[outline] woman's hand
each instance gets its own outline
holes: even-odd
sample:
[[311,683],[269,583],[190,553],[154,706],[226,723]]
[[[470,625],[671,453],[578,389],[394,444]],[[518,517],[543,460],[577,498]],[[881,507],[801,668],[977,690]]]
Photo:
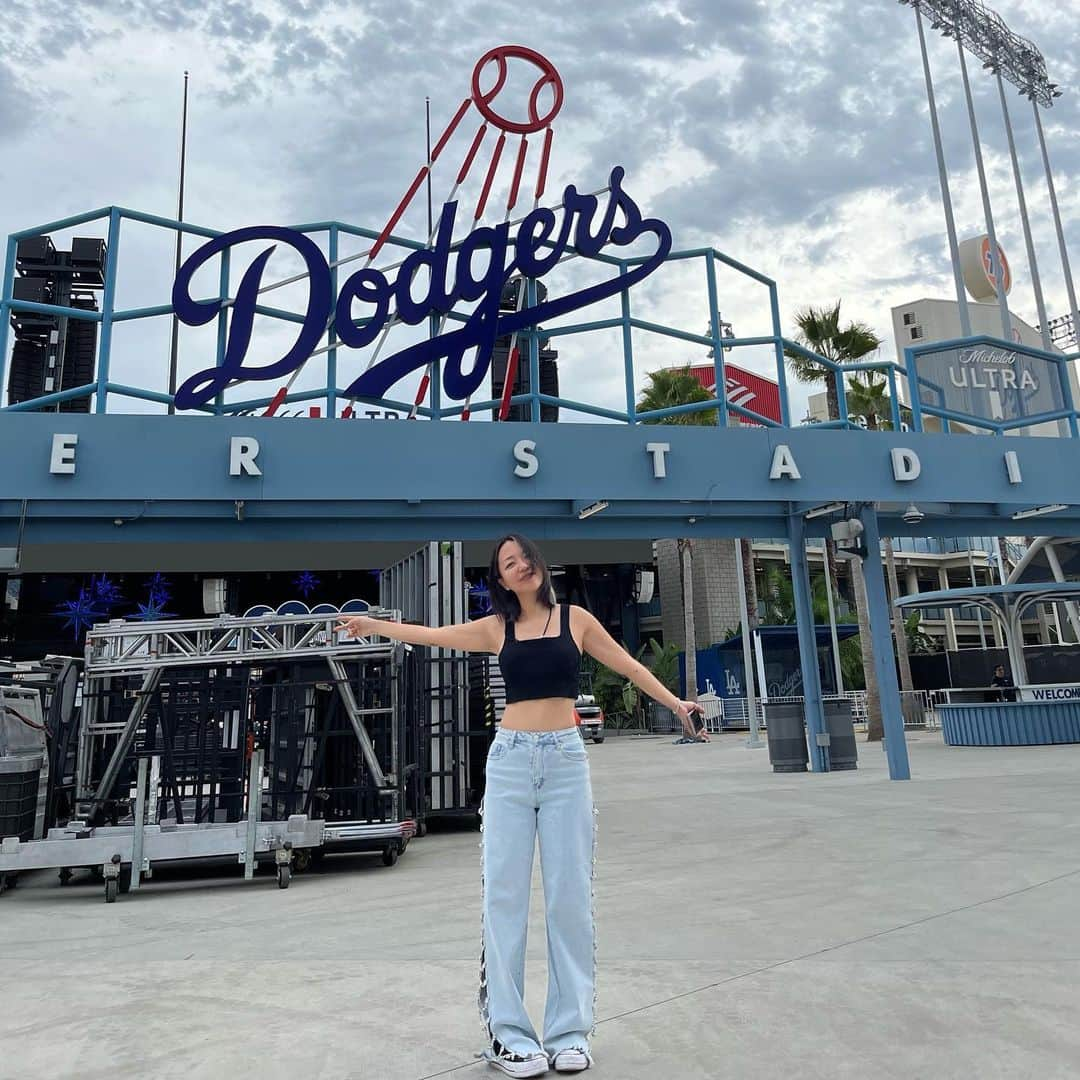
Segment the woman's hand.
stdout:
[[704,709],[699,703],[690,701],[679,701],[674,711],[679,717],[688,736],[706,742],[710,741],[710,737],[703,724],[699,731],[694,725],[692,718],[693,714],[704,715]]
[[355,615],[343,619],[338,624],[338,628],[347,637],[353,638],[374,636],[380,633],[380,627],[386,622],[367,615]]

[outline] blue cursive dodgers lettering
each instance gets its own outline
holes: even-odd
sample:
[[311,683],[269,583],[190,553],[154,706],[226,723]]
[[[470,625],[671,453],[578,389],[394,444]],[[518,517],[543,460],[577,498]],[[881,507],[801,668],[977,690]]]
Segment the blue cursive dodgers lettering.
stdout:
[[198,269],[218,253],[245,242],[268,239],[287,243],[298,251],[306,263],[309,288],[307,311],[298,337],[291,349],[279,361],[260,367],[244,367],[244,361],[250,342],[261,280],[266,263],[277,245],[269,247],[258,256],[244,274],[234,302],[227,343],[222,364],[196,373],[178,388],[175,397],[176,408],[189,409],[204,405],[234,381],[277,379],[294,371],[310,357],[327,325],[331,303],[331,278],[328,265],[317,245],[308,236],[290,229],[274,226],[253,226],[218,236],[192,254],[181,267],[172,290],[173,307],[179,320],[190,326],[205,325],[217,316],[223,305],[223,300],[195,301],[190,294],[191,279]]
[[[464,400],[475,392],[488,374],[495,339],[615,295],[654,273],[671,251],[671,233],[664,221],[643,217],[638,206],[622,187],[624,170],[618,166],[612,170],[607,204],[568,185],[564,192],[562,221],[551,209],[537,208],[527,215],[512,238],[508,224],[478,228],[457,244],[453,242],[457,203],[445,204],[432,247],[409,254],[392,282],[377,268],[365,267],[346,279],[334,304],[329,268],[320,250],[308,236],[284,228],[254,227],[219,236],[189,257],[177,277],[172,296],[179,320],[191,325],[204,325],[219,313],[222,301],[193,301],[189,291],[192,276],[208,259],[238,243],[267,239],[289,244],[306,260],[309,276],[308,308],[295,345],[278,361],[261,367],[245,366],[262,274],[273,247],[261,253],[246,271],[236,297],[223,364],[192,375],[176,393],[177,408],[191,408],[206,403],[233,381],[275,379],[291,373],[306,361],[327,329],[333,307],[333,323],[342,345],[357,348],[373,343],[391,321],[394,308],[401,323],[419,325],[432,313],[447,315],[461,302],[476,304],[461,326],[410,346],[370,367],[344,391],[352,398],[380,399],[401,379],[431,363],[443,362],[443,386],[449,399]],[[517,274],[537,279],[550,271],[569,251],[592,257],[608,244],[624,248],[651,234],[656,248],[642,263],[601,283],[514,313],[498,311],[504,285]],[[454,260],[453,281],[449,280],[451,256]]]

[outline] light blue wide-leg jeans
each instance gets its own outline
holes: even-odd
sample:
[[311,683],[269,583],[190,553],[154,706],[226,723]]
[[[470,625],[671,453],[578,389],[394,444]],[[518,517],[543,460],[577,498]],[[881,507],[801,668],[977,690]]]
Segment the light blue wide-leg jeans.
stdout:
[[[479,1003],[488,1038],[487,1056],[502,1049],[522,1057],[543,1051],[550,1055],[571,1047],[587,1051],[594,1026],[595,990],[595,931],[593,905],[593,875],[595,855],[595,819],[587,752],[576,727],[550,732],[499,730],[489,750],[482,814],[483,935]],[[545,900],[548,959],[548,984],[542,1041],[527,1015],[524,1002],[525,957],[533,854],[538,838]]]

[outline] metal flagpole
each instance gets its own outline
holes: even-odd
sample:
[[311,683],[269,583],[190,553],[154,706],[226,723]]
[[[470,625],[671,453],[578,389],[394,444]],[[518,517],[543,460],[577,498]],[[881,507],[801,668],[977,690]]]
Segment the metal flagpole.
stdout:
[[431,166],[431,150],[430,98],[428,95],[425,99],[426,129],[426,160],[428,164],[426,181],[427,195],[428,238],[433,235],[433,220]]
[[[189,72],[184,70],[184,80],[179,179],[177,222],[183,222],[186,161],[186,144]],[[179,321],[174,311],[172,316],[170,362],[169,371],[168,392],[171,398],[175,395],[177,383],[178,359],[178,337]],[[181,265],[183,232],[177,228],[175,251],[174,279],[178,275]],[[176,412],[174,402],[170,400],[167,409],[169,416]]]
[[928,99],[930,116],[939,173],[940,184],[961,327],[961,334],[965,337],[971,336],[971,328],[967,297],[960,269],[958,243],[934,91],[922,22],[920,6],[916,1],[914,5]]
[[1045,170],[1053,218],[1055,226],[1073,324],[1074,332],[1080,336],[1080,313],[1078,313],[1077,299],[1065,242],[1055,187],[1037,100],[1032,94],[1031,100],[1035,118],[1035,122]]
[[1000,68],[995,67],[994,73],[997,83],[1011,160],[1027,254],[1032,280],[1038,317],[1044,348],[1049,351],[1052,346],[1044,298],[1031,231],[1019,162],[1016,150],[1013,131],[1005,94]]
[[1012,340],[1012,327],[1004,287],[1004,272],[999,253],[976,118],[967,69],[963,43],[959,28],[956,28],[956,37],[962,77],[972,136],[975,160],[990,247],[990,255],[994,273],[995,289],[1001,314],[1004,340]]

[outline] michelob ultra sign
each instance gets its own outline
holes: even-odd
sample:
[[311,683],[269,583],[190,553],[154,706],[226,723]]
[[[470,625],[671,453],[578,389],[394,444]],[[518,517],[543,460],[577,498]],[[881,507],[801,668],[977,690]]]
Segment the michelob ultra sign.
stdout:
[[1061,411],[1069,407],[1064,382],[1066,375],[1061,358],[1049,353],[990,338],[979,338],[962,344],[940,347],[929,345],[910,350],[921,406],[933,413],[943,411],[977,422],[1009,423]]

